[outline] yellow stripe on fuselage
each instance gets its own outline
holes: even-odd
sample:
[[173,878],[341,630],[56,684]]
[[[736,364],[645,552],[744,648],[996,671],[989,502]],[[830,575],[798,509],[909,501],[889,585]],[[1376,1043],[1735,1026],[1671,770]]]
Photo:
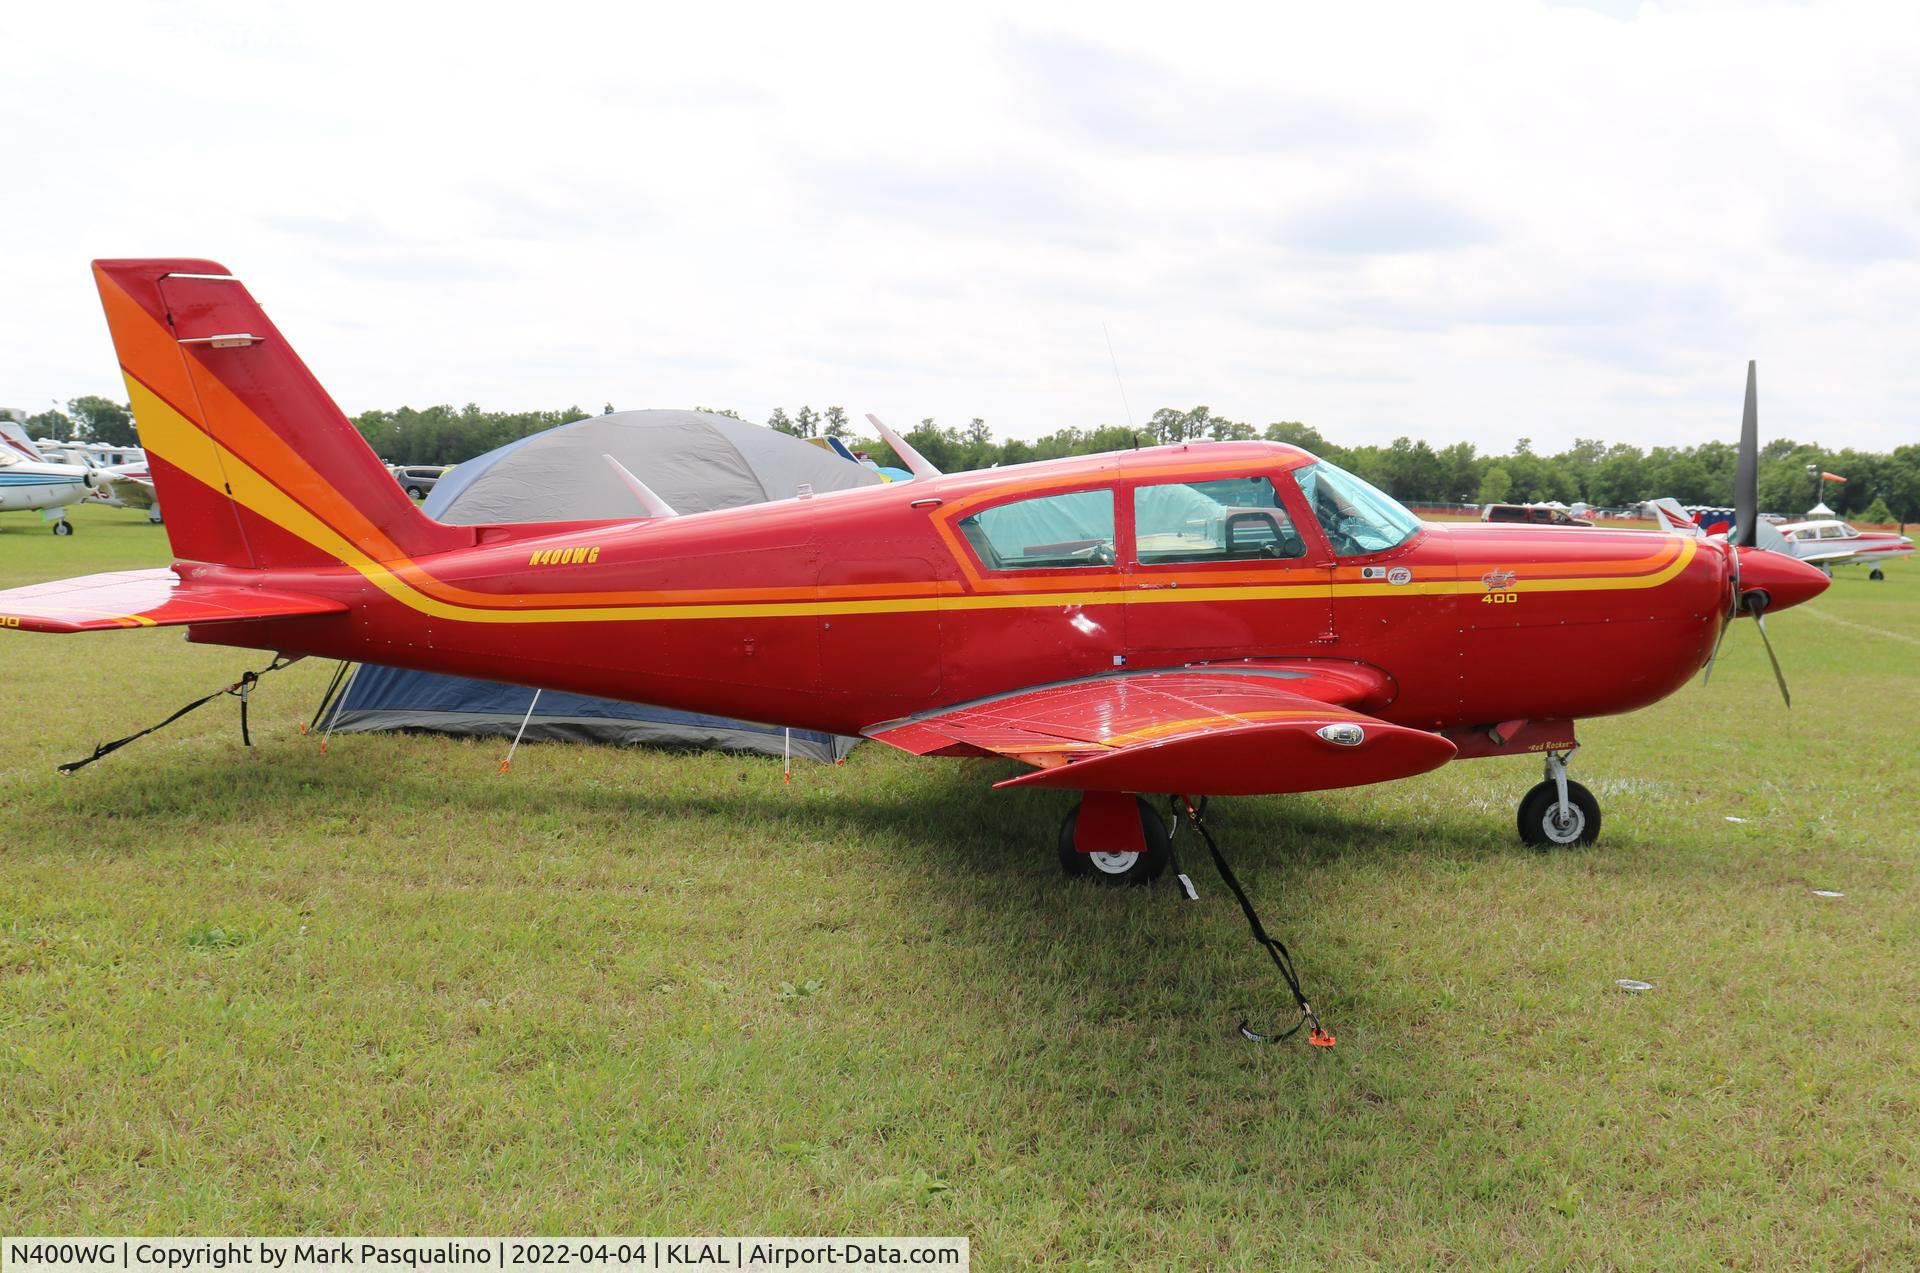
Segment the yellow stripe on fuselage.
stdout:
[[[229,488],[233,499],[253,513],[341,561],[392,599],[427,616],[463,622],[518,624],[732,618],[797,618],[935,611],[1303,599],[1366,596],[1468,595],[1487,591],[1478,579],[1436,580],[1397,586],[1378,582],[1331,583],[1324,578],[1302,577],[1285,584],[959,594],[863,599],[815,599],[787,602],[761,601],[747,591],[739,601],[692,604],[633,604],[555,608],[515,606],[517,598],[501,597],[498,609],[447,601],[424,592],[410,577],[433,579],[417,561],[383,562],[374,559],[128,374],[126,380],[147,449],[216,492]],[[1676,576],[1693,557],[1696,540],[1686,539],[1670,564],[1651,574],[1627,577],[1572,577],[1514,581],[1508,592],[1653,588]]]

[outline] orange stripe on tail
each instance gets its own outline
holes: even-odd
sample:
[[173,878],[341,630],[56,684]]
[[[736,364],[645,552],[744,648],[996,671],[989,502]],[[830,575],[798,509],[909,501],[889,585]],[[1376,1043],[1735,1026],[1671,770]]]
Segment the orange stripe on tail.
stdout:
[[261,569],[336,565],[342,558],[300,537],[266,533],[261,527],[260,487],[223,468],[231,455],[247,455],[273,490],[298,501],[375,560],[417,557],[472,544],[472,531],[439,524],[421,515],[241,283],[219,265],[202,259],[95,261],[94,270],[111,333],[134,400],[136,423],[154,464],[156,495],[167,512],[167,526],[177,557]]

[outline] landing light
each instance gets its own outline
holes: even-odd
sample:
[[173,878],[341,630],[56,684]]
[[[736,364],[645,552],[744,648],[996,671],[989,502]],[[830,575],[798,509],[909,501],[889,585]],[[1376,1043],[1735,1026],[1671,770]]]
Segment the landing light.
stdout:
[[1359,725],[1350,723],[1340,723],[1324,726],[1316,731],[1318,736],[1328,742],[1336,745],[1350,747],[1359,745],[1364,741],[1365,735],[1364,729]]

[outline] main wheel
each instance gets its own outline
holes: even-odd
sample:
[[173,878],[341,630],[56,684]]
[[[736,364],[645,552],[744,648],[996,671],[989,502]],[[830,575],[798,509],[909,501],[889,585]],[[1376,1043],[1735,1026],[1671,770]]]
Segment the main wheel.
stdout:
[[1597,838],[1602,818],[1596,799],[1582,784],[1569,780],[1567,784],[1568,805],[1567,816],[1562,819],[1556,783],[1544,780],[1529,791],[1518,806],[1518,828],[1521,839],[1530,846],[1540,848],[1592,844]]
[[1081,806],[1077,803],[1067,816],[1060,829],[1058,850],[1061,867],[1071,877],[1092,879],[1108,885],[1146,885],[1163,874],[1170,856],[1170,839],[1167,827],[1145,798],[1135,797],[1146,847],[1144,851],[1102,852],[1083,853],[1074,846],[1075,831]]
[[1880,568],[1876,567],[1869,572],[1869,579],[1873,581],[1882,581],[1884,578],[1884,573]]
[[70,536],[75,532],[71,523],[63,518],[54,522],[52,526],[52,532],[58,536]]

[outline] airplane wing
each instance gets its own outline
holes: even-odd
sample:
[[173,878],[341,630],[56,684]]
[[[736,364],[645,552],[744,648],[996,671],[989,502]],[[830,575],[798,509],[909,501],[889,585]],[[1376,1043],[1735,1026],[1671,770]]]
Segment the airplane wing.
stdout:
[[1387,723],[1348,704],[1384,701],[1392,691],[1384,676],[1360,665],[1244,664],[1123,673],[1028,689],[880,724],[863,733],[917,755],[1003,755],[1036,766],[1036,770],[996,785],[1218,795],[1285,793],[1360,785],[1405,777],[1435,769],[1455,756],[1455,745],[1436,734]]
[[110,482],[126,481],[141,485],[151,490],[154,486],[149,465],[143,461],[131,464],[98,470]]
[[0,628],[53,633],[240,622],[251,620],[344,613],[348,607],[341,601],[299,593],[258,589],[234,584],[212,584],[182,579],[168,568],[103,573],[0,591]]

